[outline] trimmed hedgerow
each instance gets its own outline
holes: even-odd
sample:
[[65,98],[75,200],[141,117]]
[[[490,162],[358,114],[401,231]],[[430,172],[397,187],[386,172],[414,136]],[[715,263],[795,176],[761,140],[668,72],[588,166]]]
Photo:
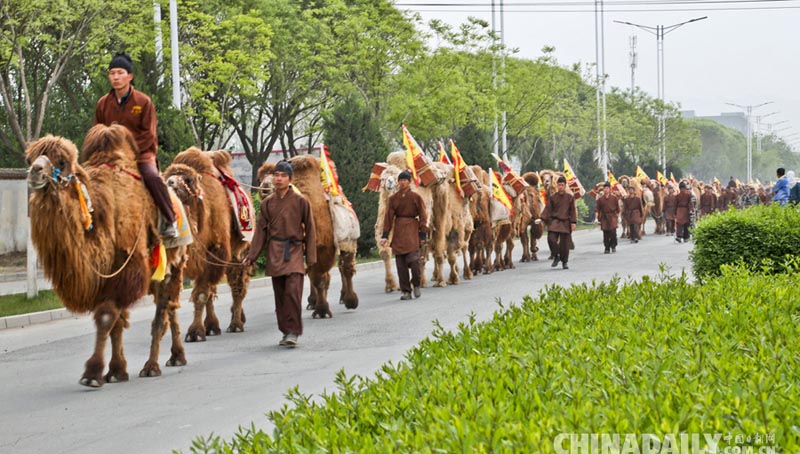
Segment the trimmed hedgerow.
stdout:
[[800,208],[791,206],[781,207],[776,205],[752,207],[744,210],[731,210],[702,218],[694,232],[694,248],[690,253],[695,277],[700,280],[719,275],[722,264],[741,264],[751,271],[782,272],[786,269],[787,263],[800,254]]
[[772,436],[775,444],[793,452],[800,448],[800,356],[798,275],[794,272],[767,277],[725,267],[721,277],[702,285],[690,283],[686,275],[624,283],[618,280],[564,288],[552,286],[535,298],[527,297],[521,305],[503,308],[489,322],[468,321],[449,333],[438,327],[433,336],[408,353],[404,362],[385,365],[373,380],[337,375],[338,392],[315,399],[292,390],[287,397],[292,404],[268,414],[276,429],[269,435],[253,426],[242,429],[230,442],[214,437],[196,440],[191,452],[292,453],[386,453],[554,452],[554,438],[561,433],[628,433],[643,434],[712,433]]

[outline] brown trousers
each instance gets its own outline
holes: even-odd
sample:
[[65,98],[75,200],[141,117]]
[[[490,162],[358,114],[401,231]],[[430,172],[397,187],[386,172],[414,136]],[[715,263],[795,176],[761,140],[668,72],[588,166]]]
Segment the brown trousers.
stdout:
[[[420,256],[419,250],[405,254],[399,254],[395,256],[399,283],[401,292],[408,293],[412,291],[411,284],[416,288],[420,288],[421,278],[421,273],[419,260]],[[409,281],[409,269],[411,274],[411,278]]]
[[552,257],[559,257],[563,263],[567,263],[569,258],[570,245],[571,241],[571,233],[552,232],[548,232],[547,240]]
[[144,183],[159,210],[170,224],[174,222],[176,218],[166,185],[160,175],[156,163],[152,162],[138,162],[138,169]]
[[277,276],[272,276],[272,282],[275,301],[276,316],[279,330],[284,334],[292,334],[303,335],[302,312],[302,295],[303,291],[304,275],[300,273],[291,273],[287,275]]

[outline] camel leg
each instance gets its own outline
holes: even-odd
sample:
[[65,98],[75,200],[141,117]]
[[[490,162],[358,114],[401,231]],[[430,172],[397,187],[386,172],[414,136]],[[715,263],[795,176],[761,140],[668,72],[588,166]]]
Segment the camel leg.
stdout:
[[199,280],[196,283],[191,295],[190,299],[194,305],[194,314],[193,321],[189,327],[186,334],[185,339],[186,342],[202,342],[206,340],[206,331],[203,324],[202,319],[208,297],[208,284]]
[[464,271],[463,274],[463,280],[471,280],[474,275],[473,271],[471,268],[471,262],[470,255],[466,242],[461,249],[462,261]]
[[338,266],[341,277],[342,285],[342,289],[340,297],[340,301],[344,303],[347,309],[357,309],[359,302],[358,296],[354,290],[353,285],[353,277],[356,273],[355,258],[355,253],[351,252],[340,252]]
[[244,331],[245,318],[243,308],[243,302],[247,293],[250,277],[247,269],[242,266],[229,266],[226,271],[228,283],[231,289],[233,301],[231,308],[231,321],[226,331],[230,333],[238,333]]
[[172,340],[171,355],[165,364],[168,367],[185,366],[187,363],[184,347],[181,338],[180,328],[177,311],[179,304],[171,303],[167,311]]
[[515,265],[513,264],[512,255],[513,250],[514,246],[514,241],[511,235],[506,241],[506,250],[504,258],[504,264],[506,269],[514,269]]
[[206,335],[211,336],[221,335],[221,330],[218,318],[216,315],[214,305],[214,301],[217,297],[217,284],[213,284],[209,286],[208,297],[206,303],[206,315],[204,324]]
[[170,322],[168,313],[169,295],[164,292],[158,291],[156,294],[156,311],[151,326],[151,344],[149,357],[139,374],[139,377],[156,377],[161,375],[161,371],[158,362],[158,358],[160,351],[160,343],[167,329]]
[[443,277],[443,271],[445,255],[445,251],[434,250],[433,254],[434,262],[434,268],[432,278],[434,288],[435,287],[445,287],[447,284]]
[[101,387],[104,383],[104,379],[102,375],[104,368],[104,351],[110,332],[116,323],[119,316],[119,311],[111,301],[107,300],[97,306],[94,312],[94,316],[96,328],[96,332],[95,351],[85,364],[85,369],[82,377],[79,382],[82,385],[92,387]]
[[312,291],[317,291],[317,303],[312,314],[312,318],[332,318],[332,314],[327,299],[327,293],[330,283],[330,273],[328,272],[321,273],[317,270],[310,269],[309,272],[309,278],[311,282]]
[[454,246],[455,247],[448,247],[447,253],[450,270],[449,278],[447,283],[451,285],[455,285],[459,284],[460,280],[458,272],[457,256],[458,248]]
[[109,364],[109,371],[105,376],[106,383],[114,383],[128,381],[129,377],[127,370],[127,362],[124,354],[123,345],[123,330],[129,326],[128,320],[129,314],[127,310],[122,310],[114,325],[111,330],[110,335],[112,355]]
[[522,255],[521,262],[527,262],[531,261],[531,257],[529,247],[529,238],[528,231],[527,227],[520,232],[520,238],[521,244],[523,251]]
[[381,258],[384,263],[385,273],[385,292],[390,293],[396,290],[399,290],[399,285],[394,274],[392,270],[391,259],[391,250],[388,248],[380,248],[380,254]]

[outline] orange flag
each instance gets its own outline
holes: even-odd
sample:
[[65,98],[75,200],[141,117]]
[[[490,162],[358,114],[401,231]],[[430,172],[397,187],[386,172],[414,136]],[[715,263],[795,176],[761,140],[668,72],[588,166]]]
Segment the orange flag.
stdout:
[[442,143],[439,141],[438,143],[439,157],[438,161],[445,164],[453,164],[450,160],[445,151]]
[[495,158],[497,162],[499,167],[504,174],[510,173],[514,173],[513,172],[512,168],[505,163],[499,156],[491,152],[491,156]]
[[423,155],[421,148],[410,133],[405,125],[402,125],[403,139],[403,143],[406,148],[406,155],[405,155],[407,167],[412,173],[416,185],[419,186],[419,180],[415,163],[415,157]]
[[510,197],[500,183],[500,177],[495,170],[489,169],[490,185],[492,192],[493,197],[499,201],[510,210],[510,211],[513,216],[513,204]]

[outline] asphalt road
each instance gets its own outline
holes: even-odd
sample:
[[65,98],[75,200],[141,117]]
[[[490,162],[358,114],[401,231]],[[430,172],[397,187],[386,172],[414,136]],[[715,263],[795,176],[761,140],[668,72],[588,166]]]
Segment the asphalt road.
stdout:
[[[372,377],[383,363],[401,361],[408,350],[432,333],[435,319],[446,329],[453,329],[472,314],[479,320],[488,320],[498,307],[497,299],[507,305],[520,302],[524,295],[533,295],[548,285],[610,280],[615,275],[625,278],[660,275],[664,263],[668,274],[690,273],[689,244],[678,244],[670,237],[648,235],[636,245],[622,240],[615,255],[604,255],[600,230],[587,230],[574,233],[576,247],[569,261],[570,269],[551,268],[545,252],[540,252],[540,262],[519,264],[519,247],[515,248],[516,269],[479,276],[458,286],[425,289],[419,300],[399,301],[399,293],[383,293],[383,267],[361,267],[353,282],[362,304],[353,312],[335,304],[333,319],[314,321],[306,311],[304,318],[305,333],[296,349],[278,347],[279,334],[273,310],[272,288],[266,285],[251,288],[244,305],[247,316],[246,332],[212,337],[203,343],[186,344],[188,365],[180,368],[162,367],[168,356],[168,338],[161,345],[162,377],[139,379],[138,374],[148,355],[152,303],[143,301],[132,311],[131,326],[124,335],[130,381],[91,390],[77,384],[94,344],[94,327],[90,318],[83,317],[0,331],[0,453],[168,453],[175,449],[188,452],[194,438],[214,433],[229,439],[240,425],[271,428],[264,413],[286,405],[285,393],[296,385],[302,393],[318,395],[335,391],[334,376],[343,368],[346,374]],[[222,326],[228,326],[230,297],[226,292],[217,302]],[[179,317],[185,332],[193,312],[186,301]],[[340,285],[335,271],[330,294],[338,296]]]

